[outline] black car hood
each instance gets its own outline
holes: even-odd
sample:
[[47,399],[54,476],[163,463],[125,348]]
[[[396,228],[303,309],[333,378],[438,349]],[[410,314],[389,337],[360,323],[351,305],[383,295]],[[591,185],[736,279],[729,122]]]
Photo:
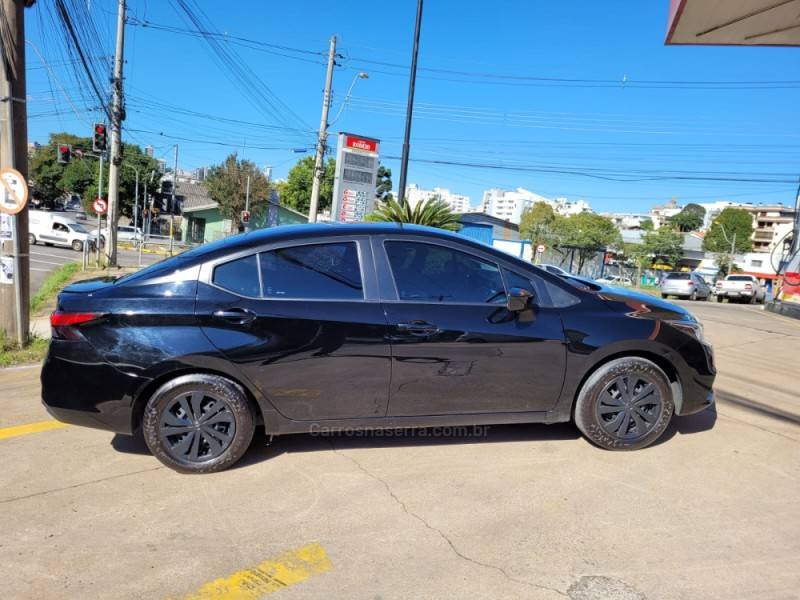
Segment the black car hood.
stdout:
[[596,292],[599,297],[606,301],[613,310],[626,313],[643,318],[671,320],[695,320],[689,311],[682,307],[648,294],[620,288],[603,286],[600,291]]

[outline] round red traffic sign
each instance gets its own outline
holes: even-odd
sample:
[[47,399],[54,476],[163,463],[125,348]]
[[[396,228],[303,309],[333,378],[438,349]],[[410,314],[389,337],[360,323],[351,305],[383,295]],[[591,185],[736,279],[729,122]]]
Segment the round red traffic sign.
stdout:
[[107,201],[101,198],[97,198],[93,203],[93,208],[96,214],[104,214],[107,210]]
[[543,244],[539,244],[538,246],[537,244],[536,251],[540,254],[544,252],[546,248],[545,247]]

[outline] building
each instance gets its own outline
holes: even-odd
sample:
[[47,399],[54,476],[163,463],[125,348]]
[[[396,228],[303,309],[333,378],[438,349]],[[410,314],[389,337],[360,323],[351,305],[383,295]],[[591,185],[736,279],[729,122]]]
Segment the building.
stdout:
[[663,205],[654,206],[649,212],[649,216],[653,223],[654,229],[658,229],[667,223],[669,218],[681,212],[682,208],[678,205],[677,201],[674,197],[670,201]]
[[[182,241],[189,243],[208,243],[240,232],[234,230],[233,222],[229,219],[224,218],[217,203],[208,194],[206,187],[199,183],[185,182],[179,181],[177,196],[182,207]],[[254,212],[250,222],[250,228],[257,229],[267,227],[305,223],[308,221],[307,217],[278,203],[277,196],[273,196],[269,208],[261,213]]]
[[542,202],[551,206],[556,214],[565,216],[592,211],[589,205],[585,200],[572,201],[562,197],[554,199],[545,197],[523,188],[518,188],[514,190],[506,190],[495,188],[484,191],[480,207],[480,211],[497,218],[519,224],[523,213],[537,202]]
[[151,145],[147,145],[145,148],[145,155],[148,157],[153,158],[154,154],[154,147]]
[[464,213],[470,211],[470,198],[464,195],[452,193],[449,189],[435,187],[431,190],[426,190],[421,188],[415,184],[410,184],[406,189],[405,197],[411,208],[415,208],[420,202],[425,202],[434,198],[438,198],[445,202],[453,212]]
[[460,214],[459,221],[461,228],[458,233],[465,236],[483,243],[527,261],[531,261],[533,257],[532,245],[529,241],[520,239],[518,226],[505,220],[494,217],[481,212]]
[[641,230],[642,226],[645,221],[651,221],[651,216],[646,213],[605,213],[601,215],[612,221],[619,231]]
[[[795,216],[795,210],[782,204],[773,204],[769,205],[742,206],[753,214],[753,251],[758,252],[771,252],[778,246],[791,239]],[[777,253],[783,249],[779,247]]]

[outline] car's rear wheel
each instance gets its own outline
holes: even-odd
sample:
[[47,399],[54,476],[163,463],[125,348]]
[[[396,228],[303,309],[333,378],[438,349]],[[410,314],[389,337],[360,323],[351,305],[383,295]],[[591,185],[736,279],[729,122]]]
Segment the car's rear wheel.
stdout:
[[152,453],[164,464],[177,471],[185,473],[206,473],[224,470],[239,460],[247,449],[253,437],[255,422],[253,409],[243,389],[232,381],[220,376],[205,374],[194,374],[181,376],[162,385],[148,401],[143,417],[143,431],[146,442]]
[[668,294],[666,294],[662,293],[661,295],[662,299],[666,299],[668,298]]
[[30,247],[36,245],[36,238],[34,234],[30,234],[29,232],[28,238]]
[[663,371],[651,361],[637,357],[625,357],[610,361],[599,368],[587,379],[579,394],[575,409],[575,423],[587,438],[600,447],[611,450],[634,450],[648,446],[661,436],[669,423],[674,411],[674,405],[670,383]]
[[83,244],[82,242],[78,240],[74,240],[71,245],[72,245],[72,249],[77,252],[79,252],[83,250]]
[[692,301],[696,301],[697,299],[697,292],[695,291],[693,291],[690,296],[689,299]]
[[722,303],[724,301],[724,297],[720,295],[717,295],[717,301],[718,303]]

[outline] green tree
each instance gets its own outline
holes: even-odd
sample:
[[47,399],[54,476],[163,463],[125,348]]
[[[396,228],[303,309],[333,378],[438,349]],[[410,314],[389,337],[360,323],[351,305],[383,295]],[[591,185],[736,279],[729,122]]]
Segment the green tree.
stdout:
[[653,231],[654,229],[654,224],[652,220],[653,219],[646,218],[648,219],[644,219],[641,223],[641,229],[644,231]]
[[250,178],[250,196],[249,209],[253,215],[252,220],[264,214],[267,209],[270,196],[270,185],[265,175],[253,162],[246,160],[239,160],[236,153],[232,153],[220,164],[212,167],[205,183],[211,198],[218,203],[220,211],[223,217],[232,221],[234,228],[238,228],[241,223],[241,212],[245,209],[247,193],[247,179]]
[[642,236],[641,252],[650,258],[650,264],[657,262],[668,264],[674,268],[676,268],[683,254],[683,236],[679,233],[662,227],[659,231],[647,232]]
[[717,253],[730,253],[732,244],[735,235],[734,253],[740,253],[752,251],[753,220],[750,212],[744,209],[732,208],[725,208],[713,221],[703,241],[703,248],[707,251]]
[[435,196],[424,202],[420,202],[412,209],[406,200],[402,204],[392,198],[379,203],[376,211],[367,216],[365,220],[373,222],[392,222],[424,225],[454,231],[459,229],[458,217],[440,197]]
[[[309,156],[302,159],[295,164],[289,172],[287,179],[278,186],[278,192],[281,203],[305,215],[309,211],[314,169],[314,157]],[[335,168],[335,159],[329,159],[325,164],[320,193],[318,211],[330,209],[332,202]]]
[[394,197],[391,192],[392,188],[392,170],[382,165],[379,165],[377,173],[376,198],[380,201],[385,201]]
[[[92,203],[98,192],[99,171],[100,167],[98,159],[91,155],[91,139],[62,132],[51,134],[47,144],[39,147],[34,153],[29,162],[29,174],[35,194],[46,202],[51,202],[65,194],[76,194],[82,196],[84,206],[90,214],[94,214],[91,208]],[[123,160],[120,172],[120,215],[132,216],[136,177],[134,167],[139,169],[142,194],[144,180],[149,177],[151,172],[159,170],[157,162],[143,153],[139,145],[123,144]],[[57,148],[58,144],[69,144],[72,148],[72,159],[67,165],[57,163]],[[103,195],[107,197],[108,161],[104,165],[104,186]]]
[[594,213],[586,212],[566,217],[556,217],[553,225],[554,245],[561,250],[575,250],[577,254],[577,272],[580,272],[585,263],[599,252],[605,251],[609,247],[620,247],[622,243],[621,236],[611,220]]
[[556,215],[551,205],[545,202],[535,202],[533,206],[523,212],[519,228],[521,237],[534,243],[549,243],[552,239],[552,229],[556,219]]
[[681,232],[689,232],[699,230],[703,224],[706,210],[698,204],[690,203],[683,208],[679,213],[669,218],[670,223]]

